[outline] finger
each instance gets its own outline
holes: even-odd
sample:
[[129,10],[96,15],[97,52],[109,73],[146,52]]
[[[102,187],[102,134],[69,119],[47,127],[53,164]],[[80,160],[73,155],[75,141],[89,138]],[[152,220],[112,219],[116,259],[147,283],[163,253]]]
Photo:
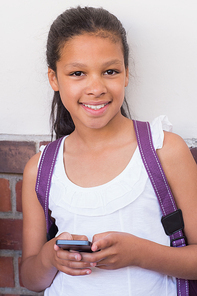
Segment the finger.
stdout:
[[92,273],[92,270],[90,269],[66,269],[65,272],[66,274],[74,276],[81,276],[88,275]]
[[58,262],[58,264],[64,266],[65,268],[76,269],[88,269],[86,268],[90,269],[91,266],[90,263],[81,261],[75,261],[67,260],[59,259]]
[[93,244],[94,242],[99,240],[107,236],[110,232],[106,232],[102,233],[99,233],[94,235],[92,241]]
[[113,270],[118,268],[117,262],[118,264],[117,258],[118,257],[113,255],[111,256],[106,257],[108,258],[104,258],[98,262],[97,263],[95,267],[102,269],[112,270],[113,268]]
[[88,275],[93,271],[89,268],[76,268],[65,266],[60,266],[60,268],[58,268],[60,271],[65,273],[69,275],[76,276],[78,276],[82,275],[80,276],[87,275]]
[[102,250],[98,252],[92,253],[79,253],[82,255],[82,259],[81,261],[85,262],[89,262],[91,267],[96,266],[100,261],[105,259],[106,258],[110,255],[110,253],[108,249],[104,249],[106,250]]
[[79,253],[75,251],[67,251],[62,249],[58,247],[58,251],[57,249],[56,254],[57,258],[65,260],[76,261],[81,261],[82,259],[82,255]]
[[[72,235],[71,234],[67,232],[64,232],[62,233],[58,236],[55,238],[54,237],[54,242],[55,242],[59,239],[62,240],[60,239],[68,240],[72,240]],[[54,250],[57,251],[60,249],[56,244],[56,243],[54,245]]]
[[113,241],[110,235],[108,235],[98,240],[93,242],[92,247],[93,248],[91,248],[93,252],[97,252],[96,251],[111,247],[113,243]]
[[[91,267],[90,263],[81,261],[71,260],[64,259],[60,258],[57,258],[57,268],[58,270],[70,275],[87,275],[91,273],[91,271],[90,267]],[[74,255],[73,253],[72,255]]]
[[106,258],[104,258],[98,262],[97,261],[96,267],[104,269],[110,269],[110,267],[112,268],[116,262],[115,258],[113,257],[115,256],[109,256]]
[[104,265],[100,265],[98,266],[94,266],[97,268],[107,270],[111,270],[114,269],[109,267],[111,266]]
[[60,249],[55,243],[54,246],[54,250],[57,251]]
[[88,240],[87,236],[83,235],[80,235],[72,234],[72,239],[75,240],[83,240],[87,241]]
[[61,233],[58,237],[57,235],[56,239],[60,239],[71,240],[73,239],[71,234],[67,232],[65,232]]

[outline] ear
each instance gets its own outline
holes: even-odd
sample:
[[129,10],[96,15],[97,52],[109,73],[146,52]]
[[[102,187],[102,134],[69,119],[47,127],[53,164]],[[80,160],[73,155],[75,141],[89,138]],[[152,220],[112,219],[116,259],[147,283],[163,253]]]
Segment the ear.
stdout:
[[54,91],[59,91],[59,87],[57,77],[55,72],[50,68],[48,68],[48,76],[49,82],[51,86]]
[[129,82],[129,68],[127,68],[126,71],[125,85],[126,88]]

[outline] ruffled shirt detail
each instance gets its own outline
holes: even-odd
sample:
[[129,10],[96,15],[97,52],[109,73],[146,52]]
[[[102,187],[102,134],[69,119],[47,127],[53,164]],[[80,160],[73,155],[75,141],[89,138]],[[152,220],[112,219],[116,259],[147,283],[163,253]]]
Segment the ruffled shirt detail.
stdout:
[[[119,175],[109,182],[99,186],[88,188],[84,188],[76,185],[69,180],[66,174],[63,161],[63,154],[64,140],[63,140],[60,147],[53,174],[49,200],[49,208],[53,210],[53,207],[60,207],[74,214],[90,216],[99,216],[112,213],[126,206],[136,200],[144,190],[148,179],[148,176],[142,162],[138,146],[136,149],[130,161],[124,170]],[[160,116],[151,123],[151,127],[153,142],[155,149],[162,149],[164,136],[163,130],[171,131],[171,125],[166,116]]]

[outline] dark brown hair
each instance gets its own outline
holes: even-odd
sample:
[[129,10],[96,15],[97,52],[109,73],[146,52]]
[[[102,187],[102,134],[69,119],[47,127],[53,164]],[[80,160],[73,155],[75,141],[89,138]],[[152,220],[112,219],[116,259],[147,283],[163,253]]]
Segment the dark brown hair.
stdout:
[[[47,45],[47,51],[46,51],[48,67],[52,69],[56,74],[56,64],[61,57],[61,50],[67,41],[73,37],[79,35],[86,33],[93,33],[105,36],[107,32],[112,38],[119,38],[122,43],[124,59],[125,68],[128,69],[129,51],[129,47],[127,42],[126,33],[120,21],[112,14],[102,8],[85,7],[83,8],[79,6],[76,8],[72,8],[65,11],[65,12],[58,16],[51,26],[48,36]],[[74,131],[75,127],[70,114],[63,104],[60,97],[59,91],[55,91],[52,103],[51,117],[52,129],[52,137],[55,130],[56,138],[69,134]],[[126,105],[127,113],[122,105],[121,112],[125,117],[130,116],[128,104],[125,98],[123,105]]]

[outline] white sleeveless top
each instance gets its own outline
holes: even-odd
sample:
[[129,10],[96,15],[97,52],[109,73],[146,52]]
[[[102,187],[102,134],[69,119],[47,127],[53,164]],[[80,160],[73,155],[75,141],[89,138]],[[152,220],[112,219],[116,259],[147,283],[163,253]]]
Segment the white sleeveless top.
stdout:
[[[161,211],[153,189],[141,159],[138,147],[127,166],[121,174],[109,182],[100,186],[88,188],[83,188],[76,185],[67,178],[64,167],[63,158],[63,149],[64,141],[62,141],[53,174],[49,200],[49,207],[52,212],[52,217],[54,217],[59,230],[57,235],[65,231],[74,234],[86,235],[91,242],[94,234],[110,231],[126,232],[164,245],[170,245],[169,237],[165,234],[161,222]],[[58,273],[50,287],[45,290],[45,296],[107,296],[111,295],[116,296],[142,296],[146,295],[163,296],[173,296],[177,295],[176,288],[176,279],[153,271],[146,270],[141,268],[131,266],[115,270],[104,270],[96,268],[92,268],[92,274],[85,276],[70,276],[61,272]],[[151,127],[154,145],[156,149],[162,148],[164,138],[163,129],[169,131],[171,126],[165,116],[160,116],[153,121]]]

